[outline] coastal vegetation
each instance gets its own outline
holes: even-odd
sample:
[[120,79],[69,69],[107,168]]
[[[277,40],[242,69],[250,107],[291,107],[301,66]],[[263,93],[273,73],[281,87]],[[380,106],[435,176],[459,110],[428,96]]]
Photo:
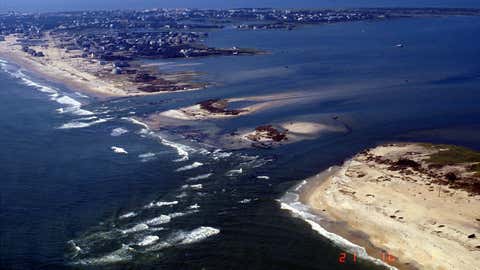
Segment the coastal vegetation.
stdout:
[[480,177],[480,152],[464,147],[460,146],[450,145],[440,145],[424,144],[439,151],[431,155],[427,161],[429,163],[433,165],[442,166],[452,165],[467,164],[471,165],[466,167],[469,172],[474,172],[476,177]]
[[[322,179],[311,178],[308,190],[303,191],[301,200],[322,216],[323,225],[329,231],[342,236],[358,245],[366,247],[369,254],[381,258],[381,251],[386,249],[393,254],[398,254],[398,260],[389,263],[400,269],[410,269],[411,264],[417,269],[475,269],[479,267],[478,254],[480,243],[477,236],[480,213],[480,178],[478,174],[480,153],[461,146],[418,143],[395,143],[378,146],[361,152]],[[357,235],[366,235],[364,239]]]

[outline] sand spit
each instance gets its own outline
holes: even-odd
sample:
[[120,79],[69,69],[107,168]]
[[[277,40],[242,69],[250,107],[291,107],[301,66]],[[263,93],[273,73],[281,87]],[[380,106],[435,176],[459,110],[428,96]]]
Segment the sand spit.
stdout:
[[203,101],[191,106],[155,113],[142,119],[153,130],[170,129],[177,130],[186,138],[228,149],[238,149],[254,147],[263,148],[268,148],[280,145],[294,143],[305,140],[315,139],[324,134],[332,132],[349,132],[349,127],[334,115],[304,115],[288,121],[281,119],[255,126],[245,127],[235,130],[226,130],[222,128],[222,120],[229,120],[234,121],[239,117],[256,113],[267,109],[282,108],[288,105],[296,105],[314,102],[325,96],[320,93],[296,92],[267,95],[237,98],[219,99],[211,99]]
[[385,259],[385,254],[390,254],[391,258],[388,263],[400,269],[480,269],[480,197],[477,189],[480,182],[480,177],[478,173],[479,153],[454,146],[442,146],[423,144],[402,144],[385,145],[367,150],[355,156],[335,172],[321,180],[311,178],[309,187],[301,195],[300,201],[312,208],[317,214],[326,218],[325,225],[327,229],[367,248],[369,254],[380,259]]
[[[263,110],[292,104],[296,104],[315,101],[322,96],[318,93],[298,92],[294,92],[292,93],[284,93],[268,95],[221,99],[214,99],[206,100],[194,105],[177,109],[161,112],[150,117],[151,120],[167,118],[181,120],[203,120],[229,118],[237,117],[257,112]],[[247,104],[234,109],[230,108],[240,103]]]
[[[45,55],[42,57],[35,57],[22,50],[22,45],[17,41],[21,36],[12,35],[5,37],[5,41],[0,42],[0,56],[5,58],[52,81],[64,84],[73,89],[101,97],[120,97],[159,94],[159,93],[195,90],[202,89],[204,85],[189,83],[188,79],[192,77],[192,74],[164,74],[165,78],[161,76],[152,81],[146,81],[144,72],[150,72],[144,68],[137,75],[127,74],[111,74],[114,68],[112,63],[102,63],[98,60],[83,58],[81,56],[82,52],[73,50],[69,51],[60,47],[58,38],[54,37],[47,33],[43,40],[43,44],[28,47],[36,51],[40,51]],[[139,72],[139,66],[132,63],[131,72]],[[149,75],[148,78],[154,78]]]

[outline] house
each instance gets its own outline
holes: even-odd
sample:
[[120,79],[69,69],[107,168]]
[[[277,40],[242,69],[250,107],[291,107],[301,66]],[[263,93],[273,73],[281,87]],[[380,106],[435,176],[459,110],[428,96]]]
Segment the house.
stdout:
[[121,68],[130,67],[130,64],[126,61],[115,61],[113,64],[114,67],[117,68]]

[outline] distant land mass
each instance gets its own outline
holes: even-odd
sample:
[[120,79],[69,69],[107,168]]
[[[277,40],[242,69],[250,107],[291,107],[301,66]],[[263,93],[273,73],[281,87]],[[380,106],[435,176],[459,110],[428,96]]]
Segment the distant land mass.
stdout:
[[229,8],[258,7],[289,8],[333,8],[356,7],[456,7],[480,7],[480,2],[473,0],[462,0],[458,1],[448,0],[422,0],[418,1],[414,0],[399,1],[395,0],[375,0],[365,1],[343,0],[327,0],[315,1],[317,0],[283,1],[261,0],[260,1],[246,0],[230,1],[212,0],[206,1],[184,0],[177,1],[155,0],[146,0],[142,1],[128,0],[124,1],[108,0],[101,1],[83,0],[64,1],[62,0],[46,0],[42,1],[26,0],[21,0],[17,1],[0,1],[0,11],[57,11],[80,10],[119,9],[131,9],[154,8],[160,7],[165,8]]

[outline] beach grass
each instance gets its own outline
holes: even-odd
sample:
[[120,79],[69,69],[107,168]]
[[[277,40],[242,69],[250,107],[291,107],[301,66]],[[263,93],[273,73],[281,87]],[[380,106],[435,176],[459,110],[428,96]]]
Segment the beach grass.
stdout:
[[474,174],[480,177],[480,152],[465,147],[450,145],[437,145],[425,144],[425,146],[434,148],[439,150],[439,151],[431,155],[427,162],[431,164],[438,165],[450,165],[474,163],[467,168],[471,171],[476,173]]

